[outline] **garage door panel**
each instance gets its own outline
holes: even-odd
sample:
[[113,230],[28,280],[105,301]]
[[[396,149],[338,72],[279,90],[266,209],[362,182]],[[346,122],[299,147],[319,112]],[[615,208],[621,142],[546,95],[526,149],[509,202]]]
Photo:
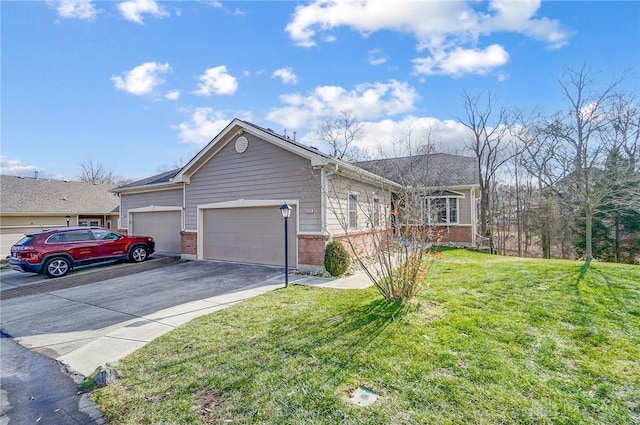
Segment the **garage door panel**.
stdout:
[[[241,208],[208,209],[203,211],[203,258],[273,265],[282,265],[284,261],[284,229],[283,220],[277,207],[245,207]],[[289,220],[289,264],[295,267],[297,259],[297,246],[295,210]]]
[[132,213],[132,228],[134,233],[138,235],[145,235],[154,237],[157,251],[172,253],[180,253],[181,249],[181,211],[155,211],[153,212],[138,212]]

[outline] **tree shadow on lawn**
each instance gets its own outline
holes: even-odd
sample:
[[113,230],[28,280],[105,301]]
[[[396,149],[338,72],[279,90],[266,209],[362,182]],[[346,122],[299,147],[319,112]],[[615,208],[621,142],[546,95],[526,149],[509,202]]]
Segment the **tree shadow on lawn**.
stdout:
[[327,318],[323,324],[314,324],[314,328],[319,330],[313,333],[308,333],[308,323],[300,323],[298,329],[305,338],[296,340],[291,346],[282,346],[283,351],[288,355],[314,355],[314,353],[328,355],[338,353],[342,355],[342,363],[347,364],[352,359],[368,347],[391,326],[399,323],[399,319],[409,312],[411,307],[405,304],[380,298],[378,298],[362,306],[339,315]]
[[[349,310],[343,309],[338,316],[326,317],[299,317],[296,323],[272,323],[266,331],[261,331],[255,336],[248,335],[244,338],[235,337],[222,346],[216,346],[216,351],[195,341],[176,341],[178,345],[182,345],[181,356],[159,362],[154,368],[155,373],[166,373],[178,369],[186,363],[195,363],[208,364],[213,367],[218,362],[234,365],[238,373],[227,386],[236,388],[252,380],[252,373],[278,373],[277,370],[286,368],[288,364],[300,364],[311,363],[329,372],[326,377],[327,381],[336,381],[338,372],[352,370],[351,365],[355,362],[361,362],[361,354],[392,325],[400,323],[400,319],[411,310],[412,306],[380,298],[376,298],[368,303]],[[209,326],[220,327],[219,323],[212,322]],[[184,356],[186,350],[191,351],[190,355]]]

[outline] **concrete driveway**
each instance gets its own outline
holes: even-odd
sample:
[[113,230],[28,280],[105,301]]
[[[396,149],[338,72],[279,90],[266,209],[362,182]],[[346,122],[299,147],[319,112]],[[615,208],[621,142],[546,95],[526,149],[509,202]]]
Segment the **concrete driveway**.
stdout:
[[[135,264],[124,264],[96,269],[90,272],[72,274],[64,278],[42,280],[26,274],[23,284],[11,279],[13,275],[0,275],[2,279],[0,330],[24,346],[58,360],[85,376],[107,362],[114,361],[136,350],[156,337],[197,316],[215,311],[242,300],[282,286],[283,272],[281,268],[207,261],[182,261],[170,258]],[[140,271],[135,266],[151,268]]]

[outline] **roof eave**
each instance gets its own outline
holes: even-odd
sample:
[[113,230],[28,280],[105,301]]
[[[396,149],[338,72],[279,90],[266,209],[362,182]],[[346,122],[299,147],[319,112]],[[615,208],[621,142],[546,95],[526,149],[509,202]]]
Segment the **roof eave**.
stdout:
[[174,181],[166,182],[143,185],[123,188],[114,188],[110,190],[110,192],[120,194],[126,194],[142,192],[147,192],[160,191],[174,189],[181,189],[184,184],[180,181],[175,181],[177,179],[173,178]]

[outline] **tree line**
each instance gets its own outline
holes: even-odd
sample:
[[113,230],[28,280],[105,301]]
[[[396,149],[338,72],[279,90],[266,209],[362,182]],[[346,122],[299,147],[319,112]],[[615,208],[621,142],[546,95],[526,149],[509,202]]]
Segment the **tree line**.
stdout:
[[[500,105],[496,96],[489,92],[475,94],[463,91],[464,115],[455,119],[468,130],[464,148],[458,153],[475,157],[480,188],[479,221],[480,236],[491,238],[496,251],[502,254],[550,258],[581,258],[633,263],[640,262],[640,103],[636,94],[621,89],[627,75],[615,78],[604,85],[597,83],[594,72],[586,65],[578,69],[566,69],[558,82],[563,98],[563,106],[554,112],[524,111]],[[346,160],[362,159],[364,154],[355,147],[362,134],[362,125],[350,111],[342,111],[339,117],[321,122],[316,136],[333,155]],[[433,152],[436,142],[433,129],[424,129],[416,144],[415,129],[410,128],[394,142],[394,156],[410,156]]]

